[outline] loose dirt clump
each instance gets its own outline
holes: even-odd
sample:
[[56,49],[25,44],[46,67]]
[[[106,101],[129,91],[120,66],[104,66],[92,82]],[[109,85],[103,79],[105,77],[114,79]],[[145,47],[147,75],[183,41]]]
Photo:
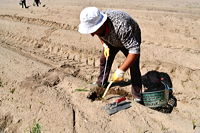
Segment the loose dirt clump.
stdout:
[[[89,99],[92,101],[99,100],[101,100],[104,93],[106,89],[107,88],[99,87],[95,87],[91,89],[87,97]],[[130,99],[132,97],[130,93],[123,89],[121,89],[117,87],[112,87],[114,88],[110,88],[107,93],[107,95],[114,94],[112,95],[117,95],[126,97]]]

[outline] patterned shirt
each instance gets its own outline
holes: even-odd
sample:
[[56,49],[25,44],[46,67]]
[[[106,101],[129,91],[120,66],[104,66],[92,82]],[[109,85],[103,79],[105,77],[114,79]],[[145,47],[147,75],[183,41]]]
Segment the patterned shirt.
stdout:
[[109,34],[106,35],[102,37],[100,37],[104,42],[111,45],[115,47],[124,47],[129,50],[129,53],[139,54],[140,52],[140,44],[141,42],[140,29],[136,21],[131,18],[127,13],[121,11],[115,10],[105,10],[101,12],[108,15],[109,23],[108,23],[110,30]]

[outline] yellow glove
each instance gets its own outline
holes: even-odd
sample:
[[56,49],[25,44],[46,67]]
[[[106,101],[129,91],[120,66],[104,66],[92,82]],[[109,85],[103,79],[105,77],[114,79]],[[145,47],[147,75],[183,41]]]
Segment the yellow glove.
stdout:
[[104,55],[107,59],[109,56],[109,52],[110,50],[108,46],[104,43],[103,45],[104,49]]
[[111,81],[116,82],[123,81],[124,79],[124,74],[125,72],[123,70],[117,69],[113,75],[112,76],[112,77]]

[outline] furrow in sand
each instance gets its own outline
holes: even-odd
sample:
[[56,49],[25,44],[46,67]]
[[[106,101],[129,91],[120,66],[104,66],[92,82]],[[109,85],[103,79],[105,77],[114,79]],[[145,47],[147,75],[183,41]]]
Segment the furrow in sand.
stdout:
[[21,16],[11,15],[3,14],[5,15],[0,15],[0,19],[12,21],[17,22],[25,23],[29,24],[33,24],[43,26],[52,27],[56,29],[72,30],[77,30],[77,26],[75,26],[63,23],[56,22],[54,21],[46,20],[38,18],[32,18]]
[[[45,44],[37,40],[38,44],[37,46],[39,47],[32,46],[30,38],[24,39],[21,40],[18,36],[11,33],[6,34],[11,36],[7,38],[6,37],[5,34],[1,34],[0,35],[2,42],[2,46],[9,48],[18,52],[19,53],[39,61],[45,64],[47,64],[51,66],[56,67],[60,66],[64,64],[70,64],[77,67],[81,69],[80,70],[76,75],[81,78],[87,81],[91,82],[95,81],[95,77],[97,77],[98,73],[98,66],[99,62],[98,55],[94,55],[91,59],[88,55],[88,51],[81,50],[79,47],[72,46],[67,47],[61,51],[50,52],[48,48],[40,48],[40,44]],[[185,63],[186,66],[175,64],[178,62],[173,62],[173,60],[168,53],[171,53],[171,55],[179,53],[181,56],[181,51],[174,49],[174,50],[170,48],[165,48],[164,52],[160,53],[155,54],[147,56],[142,60],[141,64],[141,68],[144,72],[150,70],[148,69],[153,69],[157,70],[164,71],[172,75],[177,71],[181,71],[183,73],[179,75],[185,78],[185,73],[187,73],[187,71],[191,71],[191,75],[196,75],[197,74],[198,74],[200,70],[197,68],[199,68],[198,64],[199,62],[198,53],[194,54],[187,54],[188,58],[191,58],[191,60],[196,60],[196,68],[195,66],[194,68],[195,64],[191,68],[190,66],[186,67],[188,63]],[[144,45],[145,49],[142,51],[146,54],[156,52],[153,50],[157,47],[156,46],[150,45]],[[115,67],[119,64],[116,62],[122,62],[124,57],[120,57],[114,64]],[[196,89],[197,88],[198,88],[199,83],[196,82],[199,78],[191,80],[195,82]],[[166,62],[166,60],[161,61],[160,58],[171,60],[172,63]],[[46,42],[48,46],[48,47],[52,45],[51,42]],[[186,61],[182,60],[183,64]],[[14,36],[18,37],[17,38],[17,39],[13,37]],[[182,56],[177,57],[181,59]],[[60,44],[52,44],[54,45],[58,45]],[[157,60],[157,62],[156,62],[152,60]],[[57,50],[59,49],[59,45],[58,47]],[[189,77],[190,75],[186,75]],[[49,29],[48,32],[50,31]],[[188,62],[189,64],[189,59]]]

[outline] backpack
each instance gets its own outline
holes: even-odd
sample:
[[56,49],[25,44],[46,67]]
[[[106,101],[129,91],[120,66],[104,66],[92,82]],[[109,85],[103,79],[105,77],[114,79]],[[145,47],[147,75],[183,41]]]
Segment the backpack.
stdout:
[[148,72],[144,75],[142,77],[142,83],[145,89],[144,92],[150,92],[162,90],[167,89],[166,91],[168,91],[167,96],[168,94],[167,104],[160,107],[151,107],[152,109],[165,113],[171,113],[173,109],[173,108],[177,106],[177,100],[174,96],[172,86],[173,88],[172,82],[170,77],[167,73],[161,72],[160,72],[153,70]]

